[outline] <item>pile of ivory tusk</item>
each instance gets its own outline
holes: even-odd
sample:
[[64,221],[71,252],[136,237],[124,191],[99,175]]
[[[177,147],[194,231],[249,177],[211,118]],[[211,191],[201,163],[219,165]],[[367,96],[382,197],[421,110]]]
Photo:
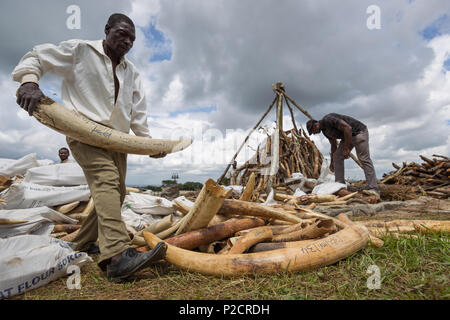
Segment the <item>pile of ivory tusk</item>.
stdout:
[[281,204],[277,206],[270,206],[248,201],[244,190],[240,199],[229,199],[230,191],[209,179],[203,187],[192,207],[179,203],[174,203],[174,208],[185,215],[181,218],[171,222],[169,216],[136,234],[134,242],[139,251],[146,251],[152,248],[160,241],[164,241],[168,246],[165,260],[179,268],[204,274],[220,276],[228,276],[252,273],[275,273],[283,271],[298,271],[314,269],[334,263],[364,248],[369,240],[369,231],[351,221],[343,214],[334,218],[315,212],[310,209]]

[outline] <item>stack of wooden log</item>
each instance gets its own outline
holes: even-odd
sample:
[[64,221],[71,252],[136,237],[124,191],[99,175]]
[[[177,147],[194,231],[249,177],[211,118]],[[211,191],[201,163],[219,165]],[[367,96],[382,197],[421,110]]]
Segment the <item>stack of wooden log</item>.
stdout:
[[392,164],[396,171],[389,174],[385,174],[380,182],[383,184],[391,184],[407,186],[414,186],[418,193],[440,199],[447,199],[450,195],[450,158],[440,155],[434,154],[432,160],[422,155],[419,157],[424,161],[420,164],[413,162],[407,163],[405,162],[400,166],[394,163]]
[[[287,131],[281,131],[279,142],[279,164],[278,169],[272,182],[274,187],[279,186],[286,186],[287,179],[291,178],[293,173],[302,173],[304,177],[317,179],[319,177],[323,159],[323,155],[313,142],[305,133],[303,129],[297,130],[294,128]],[[271,136],[268,136],[264,146],[259,145],[255,156],[233,172],[231,179],[231,184],[239,184],[243,186],[247,185],[253,173],[254,174],[255,184],[255,189],[250,200],[255,201],[263,194],[267,192],[267,188],[270,178],[268,172],[272,162],[263,163],[260,158],[261,147],[269,158],[271,154]],[[240,177],[238,182],[237,179],[238,175]]]

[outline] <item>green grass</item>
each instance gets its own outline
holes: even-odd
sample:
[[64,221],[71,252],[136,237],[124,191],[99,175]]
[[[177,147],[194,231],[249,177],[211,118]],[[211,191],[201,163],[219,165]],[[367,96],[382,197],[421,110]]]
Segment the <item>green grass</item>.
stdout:
[[[449,278],[449,267],[450,263],[448,235],[440,234],[438,235],[419,235],[417,239],[397,239],[388,235],[383,238],[384,246],[380,248],[370,246],[332,265],[312,271],[295,273],[281,272],[274,275],[254,274],[256,275],[226,278],[206,276],[177,269],[169,263],[163,262],[136,274],[130,282],[120,284],[110,283],[94,262],[82,267],[82,290],[69,290],[66,286],[67,277],[59,279],[45,286],[11,299],[55,299],[59,300],[104,299],[161,299],[165,300],[178,299],[200,300],[204,299],[281,300],[327,299],[348,300],[373,299],[415,300],[424,299],[450,299]],[[370,275],[367,271],[370,265],[376,265],[380,269],[381,289],[367,289],[367,280]]]

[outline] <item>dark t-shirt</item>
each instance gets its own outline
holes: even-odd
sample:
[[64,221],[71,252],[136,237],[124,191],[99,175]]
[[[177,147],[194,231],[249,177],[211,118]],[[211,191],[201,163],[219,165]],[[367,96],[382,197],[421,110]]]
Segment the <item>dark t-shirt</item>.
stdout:
[[322,132],[327,138],[336,139],[344,139],[344,133],[338,129],[339,127],[340,120],[342,120],[352,127],[352,136],[355,136],[363,131],[367,130],[366,125],[359,121],[349,116],[339,114],[335,113],[330,113],[325,116],[319,121],[321,125]]

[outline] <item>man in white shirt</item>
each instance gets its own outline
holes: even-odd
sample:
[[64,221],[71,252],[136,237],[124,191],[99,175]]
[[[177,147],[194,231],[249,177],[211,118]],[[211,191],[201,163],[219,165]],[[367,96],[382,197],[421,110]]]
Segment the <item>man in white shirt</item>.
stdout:
[[[106,39],[97,41],[75,40],[64,41],[58,45],[46,44],[36,46],[23,57],[12,73],[13,80],[22,83],[17,92],[17,103],[31,115],[38,106],[38,102],[44,95],[39,88],[38,81],[45,73],[49,72],[62,78],[62,102],[65,107],[76,110],[91,120],[126,133],[131,129],[136,135],[150,137],[147,124],[145,96],[140,76],[135,67],[125,56],[132,47],[135,37],[134,23],[124,14],[112,14],[105,27]],[[100,253],[98,265],[107,273],[108,280],[116,281],[126,279],[135,272],[164,257],[167,246],[161,241],[153,250],[142,253],[133,248],[125,225],[121,218],[121,208],[126,192],[125,180],[126,172],[126,154],[116,152],[88,145],[67,137],[67,141],[73,156],[83,170],[94,201],[95,211],[87,217],[74,241],[77,245],[76,250],[87,251],[93,247],[98,239]],[[166,155],[161,154],[153,157],[158,158]]]

